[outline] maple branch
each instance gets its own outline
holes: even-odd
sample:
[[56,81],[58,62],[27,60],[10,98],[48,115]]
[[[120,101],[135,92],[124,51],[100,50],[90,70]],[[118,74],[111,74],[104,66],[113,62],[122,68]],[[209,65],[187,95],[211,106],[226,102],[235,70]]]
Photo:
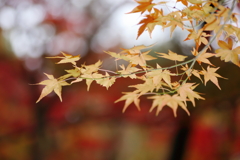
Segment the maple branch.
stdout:
[[115,74],[118,74],[116,72],[109,70],[102,69],[98,69],[98,70],[107,72]]
[[[204,53],[204,52],[212,43],[216,38],[218,35],[223,29],[227,22],[230,18],[232,12],[234,8],[236,1],[237,0],[233,0],[233,2],[231,8],[228,13],[227,20],[225,21],[224,22],[222,26],[221,27],[213,37],[214,38],[211,38],[207,45],[205,45],[203,49],[197,54],[195,58],[192,59],[194,59],[191,65],[188,70],[192,69],[197,59],[200,55]],[[192,74],[192,72],[189,73]],[[186,79],[185,83],[187,81]]]
[[[65,70],[69,73],[56,79],[51,75],[45,75],[50,79],[37,83],[41,85],[46,85],[41,94],[37,102],[52,91],[53,91],[58,95],[61,101],[61,87],[69,84],[65,81],[75,79],[71,83],[81,82],[85,78],[88,90],[93,80],[107,89],[114,83],[117,78],[124,78],[129,77],[132,79],[139,79],[145,81],[142,83],[130,86],[136,88],[134,92],[124,92],[125,95],[116,101],[117,102],[125,100],[123,111],[132,103],[134,103],[140,111],[139,102],[139,97],[143,95],[156,95],[150,97],[153,101],[150,111],[157,107],[157,115],[165,105],[166,105],[172,108],[175,116],[177,107],[179,106],[189,114],[186,101],[191,101],[194,106],[195,104],[195,99],[204,99],[200,94],[194,91],[196,86],[195,83],[187,83],[191,76],[193,75],[201,80],[201,82],[206,84],[210,79],[220,90],[217,78],[224,78],[214,72],[219,68],[210,68],[211,62],[207,59],[213,56],[220,57],[227,57],[225,53],[219,53],[225,51],[224,49],[228,50],[231,57],[233,52],[237,56],[240,50],[240,47],[232,49],[233,43],[231,39],[226,43],[223,41],[219,41],[220,50],[216,50],[216,54],[206,52],[210,47],[214,40],[218,38],[220,33],[224,34],[225,31],[228,35],[237,34],[238,30],[230,24],[231,30],[226,30],[227,23],[233,14],[233,21],[236,22],[235,17],[235,13],[232,14],[233,9],[237,1],[233,0],[231,9],[220,7],[220,2],[216,5],[217,2],[207,2],[202,5],[188,2],[193,5],[193,9],[188,8],[190,12],[178,11],[174,11],[165,16],[163,16],[162,10],[154,9],[154,13],[150,12],[155,4],[151,0],[147,0],[147,3],[142,4],[139,0],[136,2],[140,4],[131,13],[141,12],[142,15],[144,11],[149,11],[150,20],[149,19],[139,22],[143,25],[139,28],[138,38],[146,28],[151,33],[155,25],[160,25],[164,28],[170,27],[171,32],[170,37],[177,26],[185,30],[188,26],[182,22],[188,20],[192,26],[189,35],[186,40],[194,39],[196,47],[191,51],[195,57],[188,60],[184,61],[187,56],[179,55],[169,50],[168,54],[155,52],[161,55],[160,57],[175,61],[175,64],[167,67],[161,67],[158,63],[155,68],[147,64],[147,61],[152,60],[157,58],[147,54],[151,51],[143,52],[140,51],[151,46],[138,45],[130,49],[123,49],[123,51],[118,53],[112,52],[105,52],[117,59],[122,59],[129,63],[127,67],[120,65],[122,70],[118,71],[118,67],[116,66],[117,71],[113,71],[105,69],[100,69],[102,62],[98,62],[92,65],[83,65],[77,68],[76,63],[80,58],[79,56],[74,56],[63,53],[64,57],[52,57],[54,58],[62,58],[58,63],[69,63],[73,64],[74,69],[70,70]],[[206,31],[210,30],[214,30],[215,35],[208,41]],[[194,25],[193,20],[194,18],[190,15],[197,9],[199,12],[195,18],[197,25]],[[202,66],[202,70],[193,69],[197,61],[200,62],[200,66]],[[195,28],[205,23],[206,25],[197,32],[195,32]],[[236,65],[240,66],[239,61],[235,61],[228,57],[225,61],[233,61]],[[206,70],[205,70],[201,63],[209,64]],[[179,76],[176,81],[171,80],[173,76]],[[203,44],[205,45],[200,51],[199,46]],[[224,19],[223,24],[221,23],[221,19]],[[186,3],[186,7],[191,6]],[[110,76],[108,73],[115,74]],[[209,23],[209,14],[211,18]],[[105,72],[105,75],[104,75],[100,72]],[[204,82],[201,77],[204,76]],[[217,26],[217,30],[213,28]],[[178,64],[176,61],[182,62]],[[174,70],[171,73],[170,69]]]
[[[236,1],[237,0],[233,0],[233,2],[231,8],[228,13],[227,20],[225,21],[224,22],[220,29],[217,32],[213,37],[214,38],[211,38],[207,45],[204,46],[203,49],[202,48],[200,52],[198,52],[198,53],[192,60],[192,62],[190,66],[185,72],[188,72],[189,70],[190,76],[189,74],[185,80],[184,80],[182,84],[187,83],[185,82],[189,79],[187,78],[190,77],[192,73],[192,69],[198,58],[198,57],[202,55],[207,48],[209,48],[209,47],[216,38],[218,35],[223,29],[226,24],[229,20],[232,12],[234,8]],[[215,7],[215,10],[217,10],[217,7]]]

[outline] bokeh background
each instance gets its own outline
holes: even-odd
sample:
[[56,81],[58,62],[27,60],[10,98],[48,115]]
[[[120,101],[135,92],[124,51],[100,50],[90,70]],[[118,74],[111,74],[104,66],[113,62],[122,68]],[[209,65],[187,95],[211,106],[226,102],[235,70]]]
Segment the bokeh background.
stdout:
[[[195,109],[189,103],[190,117],[183,110],[178,109],[178,118],[174,118],[171,110],[165,107],[158,116],[148,111],[152,103],[144,99],[141,102],[141,111],[137,111],[136,107],[131,105],[123,115],[122,110],[124,102],[114,103],[127,88],[126,86],[134,83],[127,79],[117,80],[116,84],[107,90],[93,83],[88,93],[84,83],[75,84],[69,87],[63,87],[62,103],[55,94],[51,94],[36,104],[37,99],[41,92],[42,87],[33,85],[45,79],[44,73],[60,76],[69,65],[56,65],[54,60],[44,58],[57,55],[62,51],[75,55],[80,54],[82,58],[81,63],[91,64],[96,62],[100,59],[104,61],[103,68],[115,69],[115,61],[103,52],[105,50],[118,52],[122,48],[130,48],[139,44],[150,45],[155,43],[154,51],[166,52],[170,49],[178,53],[189,54],[192,46],[192,41],[186,44],[181,42],[187,35],[181,31],[174,33],[172,39],[169,38],[167,28],[163,33],[159,27],[154,30],[151,39],[146,32],[136,41],[138,25],[136,25],[141,18],[139,14],[128,14],[137,4],[131,0],[0,0],[0,145],[0,160],[201,160],[205,159],[212,160],[240,160],[240,69],[232,64],[221,62],[217,59],[213,59],[213,65],[222,65],[218,73],[229,80],[218,80],[223,90],[218,90],[216,86],[210,83],[205,87],[200,85],[197,91],[205,93],[206,101],[198,101]],[[170,65],[164,60],[158,61],[165,65]]]

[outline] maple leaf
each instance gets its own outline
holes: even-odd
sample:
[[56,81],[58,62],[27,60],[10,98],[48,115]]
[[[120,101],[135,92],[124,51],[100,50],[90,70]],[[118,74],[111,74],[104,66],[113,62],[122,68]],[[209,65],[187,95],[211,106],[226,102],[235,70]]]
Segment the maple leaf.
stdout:
[[140,65],[143,69],[146,69],[146,61],[156,59],[156,58],[149,55],[150,50],[145,52],[141,52],[142,49],[144,49],[154,46],[152,45],[148,46],[140,45],[139,46],[135,46],[132,48],[128,49],[124,49],[118,54],[122,54],[127,53],[126,57],[130,60],[127,60],[130,62],[132,66]]
[[124,55],[115,53],[116,52],[104,51],[106,53],[115,58],[116,58],[116,60],[122,59],[126,61],[127,61],[130,59]]
[[230,24],[225,24],[224,27],[224,31],[227,33],[226,38],[231,36],[235,36],[235,34],[238,38],[239,40],[240,38],[240,28],[237,27]]
[[207,72],[206,70],[204,70],[201,72],[204,76],[205,86],[206,84],[209,80],[211,81],[221,90],[220,86],[219,86],[217,77],[221,78],[225,78],[219,75],[220,74],[215,73],[219,68],[220,67],[216,68],[212,68],[208,66],[207,68]]
[[74,69],[69,70],[65,70],[68,74],[69,72],[69,75],[73,77],[77,77],[80,76],[80,72],[81,73],[79,68],[75,67]]
[[201,54],[199,57],[198,55],[197,61],[200,65],[202,62],[213,66],[213,65],[209,60],[208,58],[215,56],[215,54],[211,53],[205,53]]
[[133,87],[137,89],[135,92],[140,94],[141,95],[146,93],[150,91],[151,92],[155,89],[155,85],[152,83],[152,79],[148,78],[145,78],[143,79],[145,82],[141,84],[132,85],[128,87]]
[[226,61],[224,62],[228,62],[230,61],[234,63],[236,65],[240,67],[240,61],[238,56],[240,53],[240,47],[235,47],[237,48],[232,49],[233,43],[231,39],[229,39],[227,44],[226,42],[220,40],[218,43],[218,44],[221,48],[216,50],[215,52],[217,53],[216,56],[216,57],[220,57],[220,59]]
[[[153,83],[155,86],[159,85],[159,82],[161,87],[161,81],[163,78],[161,67],[157,64],[157,70],[153,70],[149,72],[146,73],[147,78],[148,77],[151,77],[153,79]],[[166,79],[168,79],[167,77]]]
[[133,103],[135,104],[138,110],[140,110],[140,106],[139,105],[140,101],[139,98],[139,94],[138,94],[134,92],[124,92],[122,93],[126,95],[124,95],[114,102],[116,103],[120,101],[124,101],[125,99],[125,104],[123,108],[123,111],[121,112],[125,112],[125,111],[130,104]]
[[189,111],[187,109],[186,104],[184,104],[184,103],[181,97],[180,97],[176,94],[172,95],[174,96],[166,95],[158,96],[160,95],[154,96],[149,97],[149,99],[153,99],[153,101],[152,105],[150,109],[150,112],[155,108],[157,107],[156,115],[160,114],[159,113],[165,105],[169,106],[173,111],[175,118],[177,115],[177,110],[178,106],[179,106],[186,111],[188,115],[190,115]]
[[82,67],[80,71],[82,72],[80,73],[86,74],[90,74],[94,72],[97,72],[100,67],[102,64],[102,63],[100,60],[94,64],[90,65],[82,65],[83,69]]
[[81,81],[81,77],[82,78],[86,79],[87,89],[87,91],[89,91],[91,83],[95,80],[99,80],[100,78],[105,77],[101,74],[95,73],[86,73],[82,75],[81,76],[79,80]]
[[240,14],[237,13],[232,13],[231,20],[232,18],[233,22],[236,22],[234,23],[238,24],[238,20],[236,16]]
[[193,49],[195,50],[191,51],[193,55],[197,56],[198,55],[197,59],[196,59],[199,64],[204,63],[208,64],[213,66],[213,65],[209,60],[208,58],[215,56],[215,54],[211,53],[206,53],[207,49],[203,51],[202,49],[202,53],[199,55],[198,56],[199,52],[197,52],[195,48]]
[[46,57],[49,58],[59,58],[63,59],[61,60],[56,64],[69,63],[73,63],[71,64],[76,65],[76,61],[80,60],[80,55],[74,56],[73,56],[69,54],[67,54],[63,52],[61,52],[64,57],[59,56],[51,57]]
[[124,65],[120,65],[120,67],[122,70],[117,71],[122,74],[120,75],[123,77],[131,77],[129,78],[133,79],[137,78],[136,74],[132,74],[135,72],[139,71],[141,69],[134,67],[133,67],[130,65],[129,64],[125,70],[125,66]]
[[107,88],[105,89],[107,89],[114,84],[114,83],[116,79],[115,77],[108,77],[110,76],[106,71],[105,75],[106,76],[99,80],[96,80],[97,83],[105,87]]
[[136,7],[130,12],[128,13],[134,13],[141,12],[142,15],[145,11],[151,12],[152,8],[157,4],[151,2],[154,0],[139,0],[137,1],[136,1],[139,5]]
[[170,50],[169,50],[168,54],[163,53],[155,52],[156,53],[162,56],[158,56],[160,57],[175,61],[184,61],[187,56],[179,55],[177,53],[173,52]]
[[154,8],[154,13],[150,13],[150,14],[144,16],[145,18],[141,20],[138,24],[140,25],[141,23],[140,29],[139,27],[138,33],[137,40],[138,38],[145,30],[146,28],[148,31],[151,38],[151,34],[154,29],[156,25],[164,25],[167,23],[164,20],[163,15],[163,11],[161,10],[157,10],[159,9]]
[[208,44],[208,41],[206,37],[210,37],[212,35],[208,34],[207,35],[204,31],[203,33],[203,29],[198,30],[197,32],[194,30],[188,30],[190,33],[184,41],[193,39],[194,40],[196,44],[196,48],[198,48],[200,45],[202,43],[206,45]]
[[[147,77],[151,77],[153,80],[153,84],[156,86],[161,87],[162,82],[160,81],[164,80],[169,87],[172,88],[171,83],[171,75],[174,75],[168,70],[164,70],[164,71],[159,68],[161,68],[157,63],[157,69],[159,70],[154,70],[146,73]],[[158,89],[157,87],[156,89]]]
[[75,83],[80,82],[84,79],[81,78],[79,78],[75,79],[75,80],[71,82],[71,84]]
[[129,55],[137,55],[141,53],[141,50],[152,47],[153,45],[148,46],[142,45],[137,45],[139,46],[135,46],[129,49],[123,49],[125,48],[121,49],[124,50],[119,53],[120,54],[127,53]]
[[128,56],[130,60],[129,61],[132,66],[137,66],[137,65],[141,66],[145,71],[146,69],[147,63],[145,62],[151,60],[156,59],[156,58],[149,55],[147,54],[151,51],[145,51],[147,52],[140,53],[137,55],[128,55],[127,58]]
[[39,98],[36,102],[37,103],[44,97],[51,93],[53,91],[57,94],[61,101],[62,101],[61,94],[62,86],[70,85],[65,81],[61,80],[59,81],[52,76],[53,75],[49,75],[45,73],[44,74],[50,79],[46,80],[45,80],[41,82],[37,84],[39,85],[46,85],[43,89]]
[[193,69],[189,69],[189,68],[187,64],[184,66],[186,67],[182,66],[181,70],[185,71],[185,72],[189,78],[189,80],[192,73],[193,75],[201,80],[201,82],[203,82],[201,78],[200,73],[198,70]]
[[199,6],[193,5],[195,6],[191,6],[184,9],[182,11],[183,16],[186,15],[189,17],[190,22],[192,22],[192,20],[190,19],[198,20],[196,21],[203,20],[203,18],[205,14],[202,10],[203,9]]
[[186,0],[189,2],[193,4],[201,4],[205,1],[201,0]]
[[204,98],[200,96],[198,92],[193,91],[197,85],[193,86],[195,84],[193,83],[185,83],[183,84],[179,87],[178,92],[182,100],[186,103],[188,97],[191,102],[192,102],[193,106],[195,106],[195,98],[198,99],[204,99]]
[[183,5],[188,6],[188,1],[186,0],[177,0],[177,2],[182,2]]
[[205,22],[206,23],[203,28],[203,30],[208,31],[215,31],[213,32],[217,33],[221,27],[220,23],[221,21],[219,20],[221,19],[213,15],[208,15],[210,16],[206,17]]
[[165,21],[168,20],[169,22],[168,24],[163,27],[164,28],[166,28],[170,26],[171,27],[170,30],[170,37],[171,37],[173,32],[177,26],[181,28],[182,29],[184,29],[183,21],[185,21],[188,19],[184,19],[183,20],[182,15],[180,11],[174,11],[176,12],[172,12],[165,16]]

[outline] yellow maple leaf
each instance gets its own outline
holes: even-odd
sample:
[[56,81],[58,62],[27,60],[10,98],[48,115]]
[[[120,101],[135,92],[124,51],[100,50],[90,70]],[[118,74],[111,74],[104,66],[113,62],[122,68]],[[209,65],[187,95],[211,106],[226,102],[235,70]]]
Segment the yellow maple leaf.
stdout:
[[238,56],[240,53],[240,47],[235,47],[237,48],[232,49],[233,43],[231,39],[229,37],[228,43],[225,42],[220,40],[218,43],[218,44],[221,48],[216,50],[215,52],[217,53],[216,56],[216,57],[220,57],[220,59],[226,61],[224,62],[228,62],[230,61],[234,63],[236,65],[240,67],[240,61]]
[[81,73],[79,68],[75,67],[74,69],[69,70],[65,70],[69,75],[76,78],[76,77],[80,76]]
[[99,80],[100,78],[105,77],[101,74],[97,73],[86,73],[82,75],[81,76],[79,80],[81,81],[81,78],[86,79],[87,89],[87,91],[89,91],[91,83],[95,80]]
[[159,89],[163,83],[162,84],[162,80],[164,80],[168,86],[168,87],[172,88],[171,81],[171,75],[175,75],[173,74],[168,70],[163,70],[159,69],[161,68],[157,63],[157,69],[159,70],[154,70],[146,73],[147,78],[148,77],[151,77],[153,81],[153,83],[157,88],[155,89]]
[[201,72],[204,76],[205,86],[206,84],[209,80],[211,81],[221,90],[220,86],[219,86],[217,77],[221,78],[225,78],[219,75],[220,74],[215,73],[219,68],[220,67],[216,68],[212,68],[208,66],[207,68],[207,72],[206,70],[204,70]]
[[158,96],[153,96],[149,97],[149,99],[153,99],[153,101],[152,105],[150,109],[150,112],[155,108],[157,107],[156,115],[160,114],[159,113],[165,105],[169,106],[173,111],[175,118],[177,115],[177,110],[178,106],[179,106],[186,111],[188,115],[190,115],[189,111],[187,109],[186,105],[183,101],[181,97],[176,94],[175,94],[172,96],[165,94],[167,95],[160,95],[162,96],[156,95]]
[[150,50],[148,51],[143,52],[140,50],[148,48],[154,46],[152,45],[148,46],[140,45],[138,46],[134,46],[133,48],[127,49],[122,49],[124,50],[119,53],[120,54],[127,54],[126,56],[131,65],[134,66],[138,65],[142,67],[142,68],[146,70],[146,61],[156,59],[156,58],[149,55]]
[[113,57],[117,60],[122,59],[126,61],[130,60],[129,59],[129,57],[128,59],[125,55],[116,53],[115,52],[105,51],[103,51]]
[[94,64],[90,65],[82,65],[82,66],[81,70],[80,70],[82,74],[90,74],[98,71],[98,70],[102,64],[102,63],[100,60]]
[[202,11],[202,7],[194,5],[192,6],[190,6],[182,10],[183,17],[184,15],[188,15],[186,16],[190,18],[190,19],[189,18],[190,22],[193,22],[191,19],[198,20],[202,20],[205,15],[206,14]]
[[154,0],[139,0],[137,1],[136,1],[139,5],[136,7],[130,12],[128,13],[134,13],[141,12],[142,15],[145,11],[151,12],[152,8],[157,4],[151,2]]
[[166,21],[170,21],[164,26],[163,25],[163,29],[168,27],[172,27],[170,29],[170,37],[171,37],[173,32],[177,26],[181,28],[183,31],[184,27],[183,21],[185,21],[189,19],[185,19],[182,17],[182,13],[179,11],[175,11],[173,12],[172,12],[165,16],[164,20]]
[[207,36],[208,37],[212,36],[209,34],[205,34],[207,33],[203,32],[203,29],[200,29],[197,31],[190,29],[188,30],[190,33],[184,41],[193,39],[195,41],[196,45],[196,49],[198,49],[198,48],[201,44],[202,43],[206,45],[208,44]]
[[215,56],[215,54],[211,53],[206,53],[207,49],[205,50],[200,51],[203,52],[199,55],[198,56],[199,52],[198,53],[194,47],[193,51],[191,51],[194,56],[197,56],[198,54],[197,61],[199,64],[204,63],[208,64],[213,66],[213,65],[209,60],[208,58]]
[[152,47],[153,45],[148,46],[142,45],[137,45],[139,46],[135,46],[129,49],[122,48],[123,51],[119,52],[119,54],[127,53],[129,55],[137,55],[141,53],[141,50]]
[[151,82],[153,82],[152,79],[148,78],[143,78],[144,82],[145,83],[140,84],[132,85],[128,87],[133,87],[137,89],[135,92],[140,94],[141,95],[146,93],[151,92],[155,89],[155,85]]
[[98,78],[96,81],[97,83],[105,87],[107,88],[105,89],[107,89],[114,84],[114,83],[116,79],[115,77],[110,77],[110,76],[106,71],[105,76],[106,77],[102,77],[104,78],[98,80]]
[[75,83],[80,82],[84,79],[81,78],[79,78],[75,79],[75,80],[71,82],[71,84]]
[[65,81],[61,80],[59,81],[52,76],[53,75],[49,75],[45,73],[44,74],[50,79],[46,80],[45,80],[41,82],[37,84],[39,85],[46,85],[43,89],[39,98],[36,102],[37,103],[44,97],[51,93],[53,91],[57,94],[61,101],[62,101],[61,94],[62,86],[70,85]]
[[187,59],[187,56],[185,56],[176,54],[178,53],[172,52],[170,49],[168,53],[169,54],[164,53],[154,52],[156,53],[162,56],[158,56],[160,57],[175,61],[184,61],[186,57]]
[[189,80],[192,73],[193,75],[201,80],[201,82],[203,82],[201,78],[200,73],[198,70],[193,69],[189,69],[188,65],[187,64],[184,66],[182,66],[181,70],[185,71],[185,72],[189,78]]
[[71,64],[76,65],[76,61],[80,60],[80,55],[75,56],[68,54],[67,54],[63,52],[61,52],[64,57],[59,56],[51,57],[46,57],[49,58],[59,58],[63,60],[61,60],[56,64],[69,63],[73,63]]
[[130,104],[133,103],[135,104],[138,110],[140,110],[139,102],[140,104],[139,94],[138,94],[134,92],[124,92],[122,93],[126,95],[124,95],[114,102],[116,103],[120,101],[124,101],[125,99],[125,104],[123,108],[123,111],[121,112],[125,112],[125,111]]
[[204,98],[200,96],[198,92],[193,91],[197,85],[193,86],[195,84],[193,83],[185,83],[183,84],[179,87],[178,92],[182,100],[186,103],[188,97],[191,102],[192,102],[193,106],[195,106],[195,98],[198,99],[204,99]]
[[137,55],[128,55],[127,58],[128,56],[130,60],[129,61],[132,66],[137,66],[137,65],[141,66],[145,71],[147,66],[146,60],[147,61],[151,60],[156,59],[156,58],[149,55],[148,56],[149,51],[146,52],[144,52]]
[[217,33],[221,26],[220,23],[221,22],[220,18],[216,17],[216,16],[211,14],[210,16],[209,14],[209,16],[205,18],[205,23],[206,23],[203,28],[204,31],[215,31],[213,32]]
[[139,68],[133,67],[131,66],[133,65],[128,65],[126,69],[124,65],[120,65],[120,67],[122,70],[117,71],[122,74],[120,75],[123,77],[131,77],[129,78],[133,79],[137,78],[136,74],[133,73],[136,72],[140,70]]

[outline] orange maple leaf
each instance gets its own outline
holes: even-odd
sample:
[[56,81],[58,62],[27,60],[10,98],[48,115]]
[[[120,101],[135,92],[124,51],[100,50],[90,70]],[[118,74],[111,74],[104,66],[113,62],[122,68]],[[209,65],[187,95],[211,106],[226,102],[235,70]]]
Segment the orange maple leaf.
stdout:
[[138,38],[145,30],[146,29],[147,29],[150,35],[151,38],[151,34],[154,29],[156,25],[162,25],[167,23],[165,21],[164,23],[163,16],[163,11],[161,10],[157,10],[159,9],[154,8],[154,13],[152,13],[148,15],[144,16],[147,18],[141,20],[138,24],[141,24],[140,29],[139,27],[138,33],[137,40]]
[[145,11],[151,12],[152,8],[157,4],[151,2],[154,0],[139,0],[137,1],[136,1],[139,5],[136,7],[130,12],[128,13],[134,13],[141,12],[142,15]]
[[182,2],[183,5],[188,6],[188,1],[186,0],[177,0],[177,2]]

